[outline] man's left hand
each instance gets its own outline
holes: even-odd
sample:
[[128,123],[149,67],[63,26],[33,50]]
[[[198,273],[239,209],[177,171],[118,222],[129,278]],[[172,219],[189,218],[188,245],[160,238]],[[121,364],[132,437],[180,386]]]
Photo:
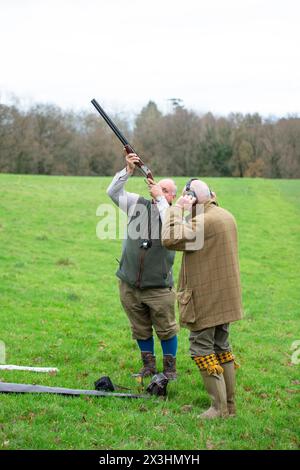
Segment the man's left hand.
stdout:
[[149,192],[152,197],[153,198],[155,199],[160,196],[164,196],[161,186],[153,181],[152,179],[148,178],[147,180]]

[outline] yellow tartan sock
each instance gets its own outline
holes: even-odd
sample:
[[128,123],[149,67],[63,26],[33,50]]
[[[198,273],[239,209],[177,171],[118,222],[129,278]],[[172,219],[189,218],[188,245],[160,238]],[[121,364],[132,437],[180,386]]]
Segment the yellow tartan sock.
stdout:
[[202,371],[206,370],[209,375],[214,374],[214,373],[221,374],[223,373],[223,369],[220,365],[218,360],[215,354],[209,354],[211,355],[199,356],[195,356],[191,358],[195,361],[195,362],[201,371]]
[[234,365],[235,369],[239,368],[240,366],[239,364],[235,362],[235,357],[230,350],[225,352],[219,353],[217,355],[218,362],[219,360],[220,364],[223,364],[229,362],[234,361]]

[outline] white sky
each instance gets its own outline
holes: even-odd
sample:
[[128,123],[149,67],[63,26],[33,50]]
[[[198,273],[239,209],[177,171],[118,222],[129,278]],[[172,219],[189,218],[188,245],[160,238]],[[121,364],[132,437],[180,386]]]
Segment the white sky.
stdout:
[[64,108],[91,109],[90,100],[95,97],[109,112],[121,110],[137,111],[151,99],[164,111],[168,110],[168,98],[181,98],[186,107],[201,112],[211,111],[217,114],[227,114],[231,112],[258,112],[266,116],[272,114],[279,116],[300,112],[300,0],[0,0],[0,100],[7,103],[12,93],[21,98],[25,105],[34,102],[52,102]]

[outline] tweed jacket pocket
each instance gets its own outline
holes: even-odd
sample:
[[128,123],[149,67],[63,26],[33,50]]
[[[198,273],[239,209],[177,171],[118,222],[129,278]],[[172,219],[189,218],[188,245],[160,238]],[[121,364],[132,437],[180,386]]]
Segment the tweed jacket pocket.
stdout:
[[192,295],[193,291],[191,288],[185,288],[184,290],[180,291],[177,292],[177,296],[178,304],[180,315],[180,323],[185,324],[190,323],[194,323],[195,321],[195,312],[193,299]]

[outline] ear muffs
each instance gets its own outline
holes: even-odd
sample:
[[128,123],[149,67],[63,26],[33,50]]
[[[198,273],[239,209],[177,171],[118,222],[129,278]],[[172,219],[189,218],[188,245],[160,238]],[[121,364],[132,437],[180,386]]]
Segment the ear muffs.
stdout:
[[191,189],[191,185],[192,181],[197,180],[199,179],[197,178],[193,178],[191,179],[186,183],[185,190],[186,194],[196,198],[197,200],[196,192]]
[[[192,181],[198,180],[198,178],[192,178],[186,183],[185,190],[187,195],[190,195],[196,198],[197,198],[195,191],[194,192],[191,188],[191,185]],[[213,197],[213,194],[210,188],[209,187],[210,196]]]

